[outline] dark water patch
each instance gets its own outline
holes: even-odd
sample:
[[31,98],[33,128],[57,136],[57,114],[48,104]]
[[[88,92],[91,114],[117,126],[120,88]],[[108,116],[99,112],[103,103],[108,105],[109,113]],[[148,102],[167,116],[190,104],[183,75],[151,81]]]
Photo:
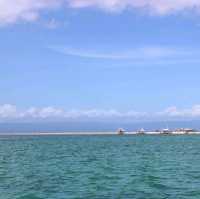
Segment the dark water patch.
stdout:
[[28,194],[17,198],[18,199],[44,199],[33,194]]

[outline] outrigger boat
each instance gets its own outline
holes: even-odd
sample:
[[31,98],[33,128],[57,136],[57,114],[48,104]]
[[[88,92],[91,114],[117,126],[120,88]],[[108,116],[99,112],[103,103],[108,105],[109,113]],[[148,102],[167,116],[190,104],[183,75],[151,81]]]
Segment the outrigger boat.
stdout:
[[141,134],[145,134],[145,130],[142,128],[136,133]]
[[117,131],[118,135],[124,135],[125,131],[123,128],[119,128]]

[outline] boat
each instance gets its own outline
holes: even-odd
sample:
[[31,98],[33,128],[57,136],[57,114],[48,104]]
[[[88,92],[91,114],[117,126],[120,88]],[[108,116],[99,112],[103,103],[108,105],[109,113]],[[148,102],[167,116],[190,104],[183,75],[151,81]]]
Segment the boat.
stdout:
[[138,132],[138,134],[145,134],[145,131],[142,127]]
[[170,134],[172,132],[167,128],[161,130],[161,134]]
[[123,128],[119,128],[117,131],[118,135],[124,135],[125,134],[125,130]]

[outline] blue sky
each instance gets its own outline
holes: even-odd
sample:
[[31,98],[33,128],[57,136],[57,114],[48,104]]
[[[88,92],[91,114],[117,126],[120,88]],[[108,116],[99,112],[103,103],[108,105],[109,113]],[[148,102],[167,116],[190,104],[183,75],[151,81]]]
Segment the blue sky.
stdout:
[[28,118],[35,119],[79,119],[83,118],[96,119],[112,119],[119,118],[125,119],[129,118],[139,120],[167,118],[178,119],[200,117],[200,94],[199,90],[200,80],[199,76],[200,70],[200,26],[199,19],[200,3],[193,1],[153,1],[149,4],[145,1],[130,0],[126,2],[118,0],[110,1],[72,0],[64,1],[40,0],[38,5],[31,0],[25,1],[10,1],[0,0],[0,88],[1,92],[0,103],[0,117],[2,121]]

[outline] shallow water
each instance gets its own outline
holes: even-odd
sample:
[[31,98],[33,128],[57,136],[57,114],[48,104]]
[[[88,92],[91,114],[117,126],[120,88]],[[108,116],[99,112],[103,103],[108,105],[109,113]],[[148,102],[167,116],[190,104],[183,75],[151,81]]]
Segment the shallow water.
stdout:
[[73,198],[100,199],[118,198],[127,199],[200,199],[200,136],[73,136],[51,136],[47,137],[43,136],[12,136],[5,137],[0,137],[0,199],[69,199]]

